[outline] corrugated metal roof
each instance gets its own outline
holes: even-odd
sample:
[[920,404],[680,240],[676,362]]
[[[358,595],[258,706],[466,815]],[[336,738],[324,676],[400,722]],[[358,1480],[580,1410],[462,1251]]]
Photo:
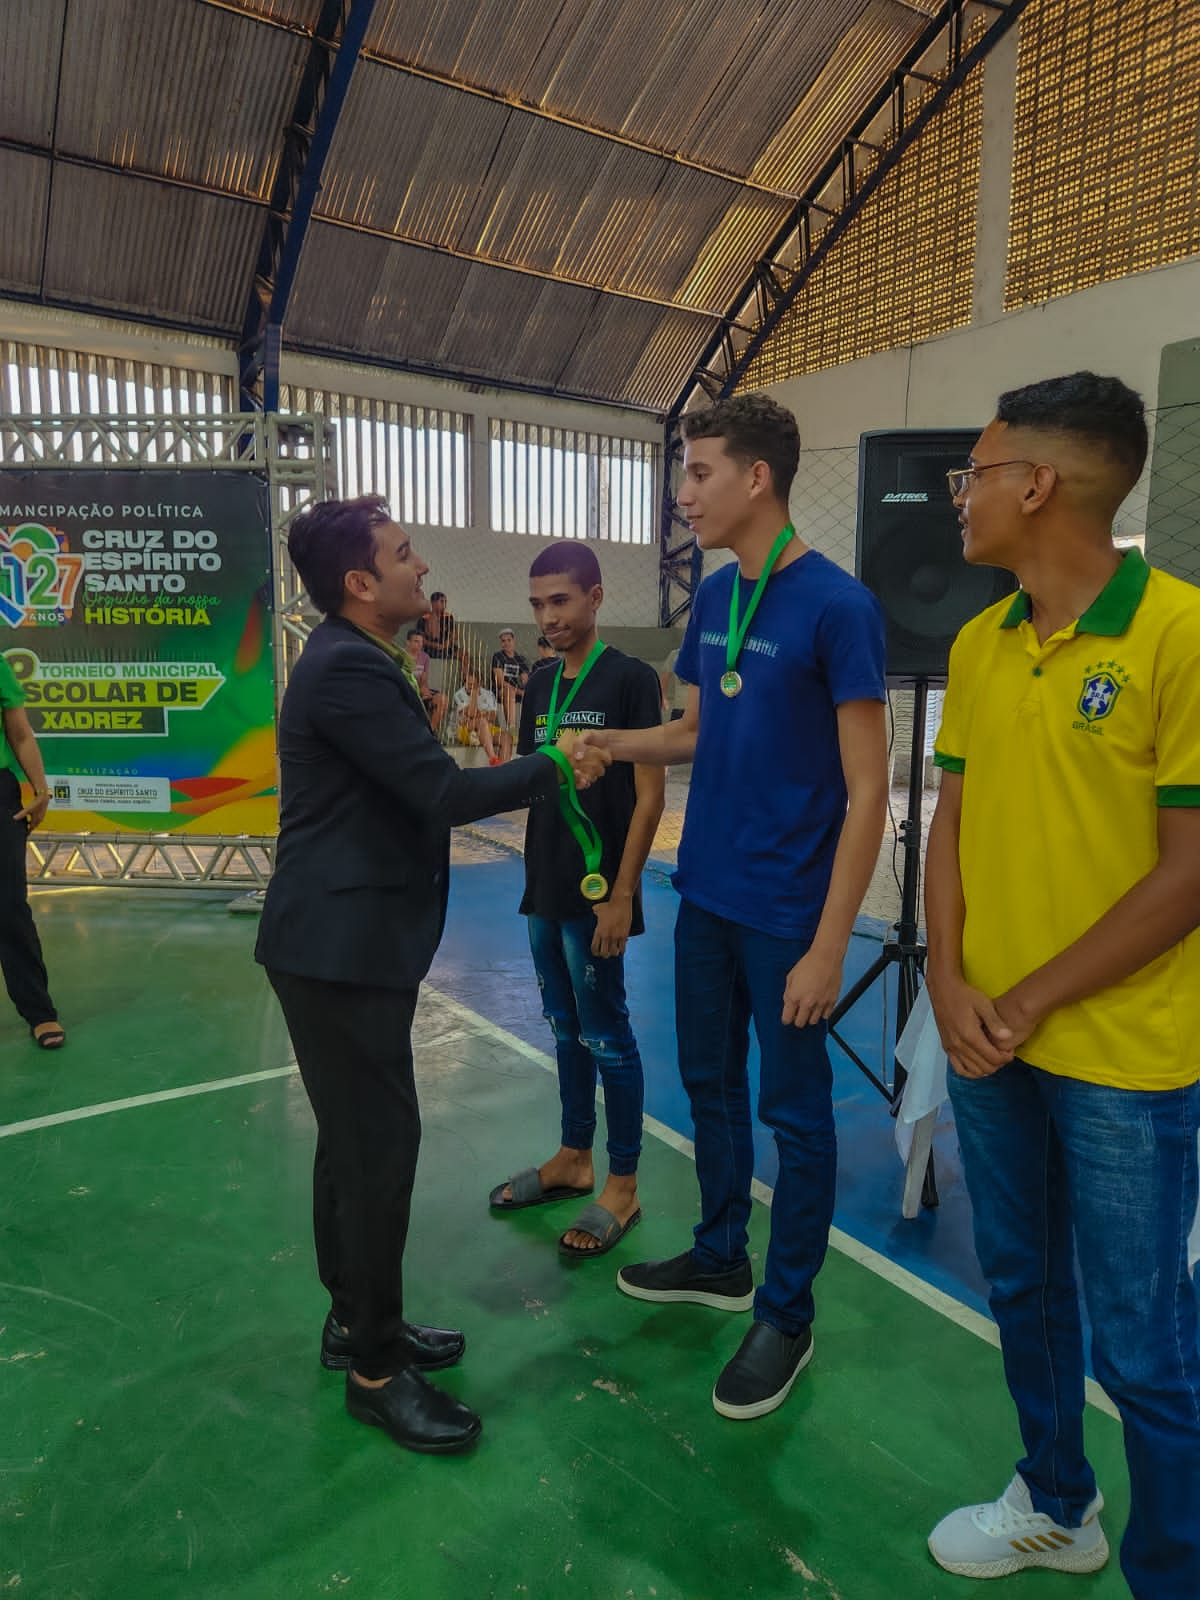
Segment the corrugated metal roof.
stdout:
[[58,129],[59,150],[185,180],[224,191],[267,199],[282,146],[282,131],[294,98],[308,44],[301,38],[210,6],[158,0],[92,0],[69,11]]
[[48,146],[52,137],[57,76],[65,0],[42,0],[36,5],[11,4],[0,8],[0,58],[4,93],[0,93],[0,136]]
[[[475,0],[378,0],[368,38],[369,47],[383,57],[502,93],[570,118],[737,172],[747,172],[767,138],[816,76],[841,35],[870,0],[808,0],[765,7],[760,0],[722,0],[718,6],[697,5],[694,0],[663,0],[650,12],[642,0]],[[754,114],[747,117],[747,96],[752,94]]]
[[[792,207],[939,5],[939,0],[664,0],[651,12],[642,0],[377,0],[366,53],[357,66],[326,167],[284,334],[294,344],[663,408],[676,396],[706,339]],[[0,282],[16,292],[38,292],[49,162],[15,148],[57,149],[45,293],[81,303],[234,331],[242,322],[271,187],[322,0],[40,0],[0,9],[0,175],[7,205]],[[177,187],[105,169],[146,172]],[[61,97],[55,101],[65,15]]]
[[[306,328],[304,342],[382,360],[448,368],[465,373],[621,400],[628,375],[638,373],[639,404],[653,407],[685,377],[696,349],[711,325],[703,319],[491,267],[463,262],[426,250],[356,236],[338,228],[317,223],[302,262],[295,292],[293,325]],[[504,368],[497,368],[493,351],[504,348]],[[582,375],[595,387],[578,387]]]
[[[301,27],[312,33],[321,13],[323,0],[215,0],[219,4],[230,10],[238,10],[264,20],[294,27]],[[214,0],[205,0],[205,3],[214,3]]]
[[261,209],[245,202],[171,188],[149,181],[60,164],[55,173],[45,274],[48,294],[128,312],[193,320],[198,328],[235,331],[240,325],[249,289],[249,276],[262,228]]
[[[369,63],[362,70],[335,139],[320,214],[465,253],[547,272],[583,284],[668,299],[687,281],[702,250],[745,191],[738,185],[639,150]],[[710,281],[733,284],[745,270],[745,241],[736,229],[722,229]],[[763,205],[750,209],[779,223],[787,203],[756,195]],[[386,147],[390,158],[383,164],[377,153]],[[765,231],[756,219],[755,237]]]
[[25,292],[38,289],[51,163],[45,158],[0,148],[0,192],[4,197],[4,224],[0,231],[0,285],[8,289]]
[[837,44],[814,83],[764,147],[753,168],[752,176],[767,184],[802,193],[816,177],[876,93],[883,77],[879,63],[900,61],[928,23],[908,4],[900,5],[894,0],[876,0]]
[[[289,320],[290,334],[300,343],[387,359],[434,364],[444,331],[470,270],[468,264],[427,251],[390,244],[380,239],[357,236],[329,225],[313,224],[299,268]],[[480,349],[473,365],[482,371],[487,369],[488,353]]]
[[[629,379],[642,363],[644,353],[657,334],[665,316],[671,315],[654,307],[610,299],[603,299],[582,330],[579,341],[562,374],[561,387],[579,392],[581,384],[595,384],[594,392],[601,398],[616,400],[628,397]],[[646,386],[661,394],[664,375],[660,368]],[[708,330],[700,327],[701,338]]]
[[331,150],[320,201],[321,213],[432,243],[461,247],[464,227],[512,113],[504,106],[458,95],[440,85],[403,77],[390,69],[365,62],[359,65]]

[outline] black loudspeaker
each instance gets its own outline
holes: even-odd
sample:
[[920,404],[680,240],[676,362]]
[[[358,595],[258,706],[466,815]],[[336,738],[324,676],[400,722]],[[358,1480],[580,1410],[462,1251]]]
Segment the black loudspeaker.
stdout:
[[948,470],[965,466],[980,429],[870,431],[860,437],[858,507],[856,537],[856,574],[881,602],[887,626],[887,674],[892,682],[945,679],[951,644],[965,622],[1016,588],[1015,578],[999,569],[969,565],[962,556],[961,532],[946,477]]

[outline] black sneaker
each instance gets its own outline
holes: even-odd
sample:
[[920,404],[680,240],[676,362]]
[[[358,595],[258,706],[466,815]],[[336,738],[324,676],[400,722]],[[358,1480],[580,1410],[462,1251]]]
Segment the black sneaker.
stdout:
[[718,1413],[731,1419],[746,1420],[767,1414],[780,1406],[787,1397],[797,1376],[811,1360],[813,1347],[811,1327],[794,1337],[784,1334],[766,1322],[755,1321],[745,1336],[738,1351],[722,1372],[713,1390],[713,1406]]
[[626,1294],[641,1300],[664,1303],[685,1302],[733,1312],[750,1310],[754,1299],[754,1283],[749,1260],[720,1273],[706,1273],[698,1267],[690,1251],[674,1258],[631,1265],[622,1268],[617,1274],[617,1287]]

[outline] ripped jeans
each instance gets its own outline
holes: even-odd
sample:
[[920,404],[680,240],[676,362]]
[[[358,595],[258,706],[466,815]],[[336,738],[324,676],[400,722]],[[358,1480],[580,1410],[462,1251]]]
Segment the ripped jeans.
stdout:
[[596,922],[590,914],[584,918],[561,922],[531,915],[527,919],[531,949],[545,1016],[554,1034],[562,1110],[562,1144],[569,1149],[591,1149],[595,1135],[597,1075],[603,1086],[608,1134],[607,1148],[611,1173],[620,1177],[636,1172],[641,1145],[644,1084],[642,1062],[630,1024],[625,995],[623,957],[595,958],[590,949]]

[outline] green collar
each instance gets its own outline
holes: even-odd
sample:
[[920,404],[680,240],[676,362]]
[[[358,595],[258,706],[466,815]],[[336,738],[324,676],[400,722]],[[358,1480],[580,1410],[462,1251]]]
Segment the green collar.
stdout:
[[[1075,632],[1114,637],[1123,634],[1131,623],[1141,601],[1151,570],[1140,550],[1134,547],[1126,551],[1117,570],[1097,597],[1076,622]],[[1013,628],[1031,619],[1031,602],[1027,591],[1019,589],[1000,624],[1001,628]]]
[[419,694],[419,687],[413,659],[406,649],[354,624],[348,624],[364,639],[380,648],[399,668],[412,688]]

